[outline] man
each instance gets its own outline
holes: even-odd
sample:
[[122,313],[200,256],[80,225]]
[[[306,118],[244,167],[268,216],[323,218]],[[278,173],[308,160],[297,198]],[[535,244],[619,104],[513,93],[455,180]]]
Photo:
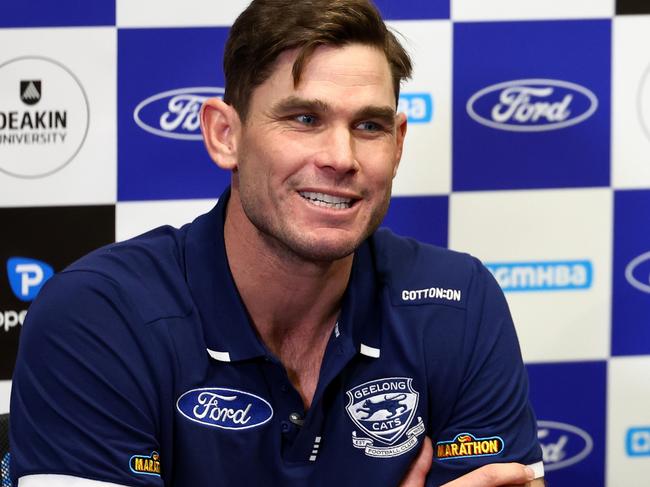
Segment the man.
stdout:
[[376,229],[385,214],[406,131],[406,116],[395,113],[400,80],[410,75],[411,61],[367,0],[262,0],[253,2],[233,25],[225,53],[226,94],[205,103],[200,117],[207,151],[221,168],[232,171],[232,184],[212,211],[179,230],[166,227],[91,254],[52,279],[32,307],[23,331],[12,396],[13,476],[21,478],[20,485],[122,485],[317,486],[370,484],[392,486],[448,485],[452,487],[517,484],[541,485],[541,453],[527,396],[526,377],[505,300],[488,272],[472,257],[424,245]]

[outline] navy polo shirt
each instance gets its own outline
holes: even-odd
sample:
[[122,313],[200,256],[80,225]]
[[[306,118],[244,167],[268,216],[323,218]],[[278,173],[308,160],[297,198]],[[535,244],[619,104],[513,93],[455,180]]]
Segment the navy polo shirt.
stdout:
[[534,416],[527,399],[527,380],[513,325],[503,295],[489,272],[474,258],[400,237],[380,229],[357,250],[339,318],[327,345],[313,402],[306,412],[282,365],[262,343],[252,327],[229,270],[223,238],[227,191],[214,209],[179,230],[164,226],[134,239],[99,249],[52,278],[32,305],[23,328],[13,384],[11,408],[12,475],[63,474],[133,486],[291,486],[398,485],[418,451],[426,434],[434,440],[435,459],[426,485],[439,485],[487,463],[515,461],[530,464],[541,461]]

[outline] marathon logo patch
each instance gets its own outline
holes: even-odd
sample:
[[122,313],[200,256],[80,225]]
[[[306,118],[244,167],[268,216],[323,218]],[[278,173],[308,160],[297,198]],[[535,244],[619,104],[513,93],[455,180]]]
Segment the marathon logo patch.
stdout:
[[463,458],[486,456],[493,456],[501,454],[503,451],[505,443],[501,437],[496,436],[484,438],[477,438],[470,433],[462,433],[457,435],[452,441],[441,441],[436,444],[436,458],[440,460],[445,460]]
[[137,474],[152,475],[160,477],[161,472],[160,457],[158,452],[154,451],[149,456],[141,455],[133,455],[130,460],[130,467],[131,471]]

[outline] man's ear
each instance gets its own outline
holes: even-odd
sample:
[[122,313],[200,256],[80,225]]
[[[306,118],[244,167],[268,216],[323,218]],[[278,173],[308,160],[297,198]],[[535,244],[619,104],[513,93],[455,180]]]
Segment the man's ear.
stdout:
[[237,152],[241,130],[241,123],[237,111],[232,107],[219,98],[210,98],[203,103],[200,113],[200,122],[202,134],[205,146],[210,156],[217,165],[223,169],[228,170],[236,170],[237,166]]
[[396,116],[396,146],[395,161],[393,171],[393,177],[396,176],[398,167],[402,156],[403,150],[403,146],[405,137],[407,130],[407,118],[405,114],[400,112]]

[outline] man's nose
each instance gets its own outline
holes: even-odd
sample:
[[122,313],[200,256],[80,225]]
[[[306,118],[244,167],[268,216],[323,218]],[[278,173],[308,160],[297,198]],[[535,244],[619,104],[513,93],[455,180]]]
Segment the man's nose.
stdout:
[[325,169],[329,168],[338,173],[345,173],[356,172],[359,167],[355,155],[354,139],[349,128],[345,127],[332,127],[327,131],[327,135],[323,141],[323,147],[319,157],[317,159],[317,165],[321,168]]

